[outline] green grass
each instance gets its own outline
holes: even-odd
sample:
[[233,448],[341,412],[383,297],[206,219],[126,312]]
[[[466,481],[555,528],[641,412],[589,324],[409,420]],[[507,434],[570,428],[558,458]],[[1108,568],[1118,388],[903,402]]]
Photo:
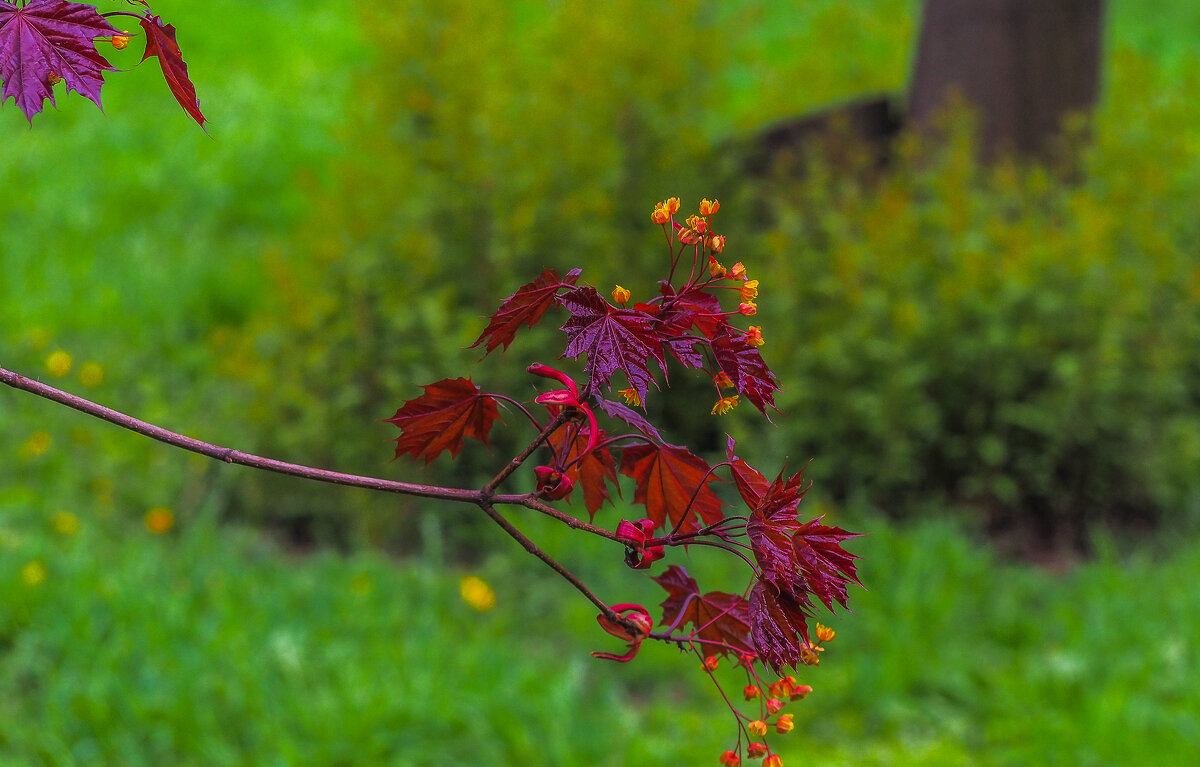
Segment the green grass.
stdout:
[[[498,607],[483,614],[470,609],[456,593],[462,567],[443,564],[435,515],[421,524],[428,552],[416,560],[392,560],[370,551],[348,556],[286,552],[248,532],[216,526],[206,514],[192,517],[164,537],[110,518],[82,515],[79,533],[65,537],[30,509],[9,505],[0,523],[0,646],[0,765],[301,764],[379,765],[712,763],[732,739],[732,725],[691,657],[651,645],[628,667],[592,660],[586,652],[617,644],[594,625],[591,606],[498,534],[488,540],[494,556],[472,568],[496,588]],[[873,521],[857,546],[868,591],[853,594],[854,614],[829,619],[838,631],[819,668],[801,671],[816,692],[795,707],[797,731],[776,741],[785,760],[860,765],[1188,764],[1200,744],[1200,698],[1191,682],[1200,676],[1200,593],[1185,586],[1200,577],[1200,545],[1122,558],[1109,550],[1095,561],[1056,575],[1001,561],[949,526],[932,522],[903,532]],[[569,561],[586,560],[603,593],[655,603],[659,596],[644,575],[618,569],[619,553],[533,525]],[[706,588],[734,587],[712,576],[741,577],[698,552],[688,565]],[[45,581],[29,586],[21,570],[34,560],[44,567]],[[732,690],[742,684],[725,669]]]

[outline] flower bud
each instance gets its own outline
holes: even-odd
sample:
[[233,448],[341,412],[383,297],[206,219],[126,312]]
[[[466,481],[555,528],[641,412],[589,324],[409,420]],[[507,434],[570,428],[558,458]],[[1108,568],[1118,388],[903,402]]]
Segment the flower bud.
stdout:
[[704,658],[703,664],[703,668],[710,673],[716,670],[719,665],[719,659],[715,656],[710,655]]
[[767,700],[765,704],[765,708],[770,715],[773,715],[779,712],[785,705],[784,701],[776,697],[772,697]]
[[121,35],[116,35],[111,38],[111,44],[115,49],[120,50],[126,48],[130,40],[129,36],[123,32]]
[[761,720],[755,720],[747,723],[747,729],[749,733],[757,737],[762,737],[766,735],[768,729],[766,723]]
[[767,746],[763,743],[752,742],[748,744],[747,753],[750,758],[762,758],[767,752]]
[[763,762],[763,767],[783,767],[782,759],[776,754],[770,754]]
[[808,685],[798,685],[790,696],[792,701],[803,699],[812,692],[812,687]]
[[747,685],[744,689],[744,698],[748,701],[756,699],[760,696],[761,690],[756,685]]
[[780,734],[786,734],[794,729],[793,714],[786,714],[781,716],[776,723],[776,731]]
[[619,285],[617,285],[612,292],[612,298],[614,303],[623,305],[630,300],[631,294],[629,290]]
[[739,767],[741,760],[738,754],[731,750],[727,750],[720,756],[719,763],[724,767]]

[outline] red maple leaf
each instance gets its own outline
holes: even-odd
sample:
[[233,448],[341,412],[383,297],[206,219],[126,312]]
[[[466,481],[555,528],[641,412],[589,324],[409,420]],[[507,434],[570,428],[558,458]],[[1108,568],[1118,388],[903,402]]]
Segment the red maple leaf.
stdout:
[[798,599],[805,598],[806,590],[800,576],[801,570],[792,541],[792,535],[800,526],[797,516],[797,506],[806,489],[803,484],[800,472],[785,480],[781,473],[763,493],[746,522],[746,533],[761,574],[761,580],[769,584],[778,592],[791,593]]
[[[600,446],[594,449],[567,470],[566,475],[577,486],[582,486],[585,507],[591,518],[602,507],[605,501],[612,502],[612,498],[608,487],[609,483],[619,488],[615,460],[608,448]],[[563,461],[564,465],[573,461],[586,449],[590,436],[585,427],[574,430],[574,438]],[[557,454],[561,450],[567,433],[572,429],[560,429],[550,436],[548,441]],[[605,434],[602,430],[597,438],[602,440]]]
[[568,336],[568,343],[563,356],[575,358],[582,354],[588,355],[585,370],[590,376],[589,386],[594,392],[607,383],[618,369],[624,372],[630,384],[644,401],[653,379],[647,364],[652,359],[665,371],[666,365],[662,347],[663,339],[655,329],[654,318],[648,313],[635,309],[617,309],[604,300],[592,286],[574,289],[558,297],[561,304],[572,315],[561,328]]
[[727,437],[727,461],[730,465],[735,484],[745,503],[752,509],[758,506],[762,497],[767,491],[771,484],[762,473],[752,467],[742,459],[734,455],[735,439],[731,436]]
[[199,102],[193,85],[189,78],[187,68],[176,40],[176,31],[173,25],[163,23],[159,16],[146,16],[139,19],[140,23],[146,34],[146,47],[142,62],[153,56],[158,57],[160,66],[169,88],[177,101],[188,114],[203,128],[206,120],[199,108]]
[[[672,527],[684,518],[679,530],[686,531],[698,529],[696,514],[708,524],[716,523],[723,518],[722,507],[725,503],[712,491],[710,484],[717,479],[710,472],[706,462],[683,447],[670,445],[645,444],[626,447],[622,455],[621,473],[635,480],[635,502],[645,504],[649,518],[655,521],[656,527]],[[694,494],[696,501],[689,507]]]
[[444,450],[449,450],[452,457],[456,456],[463,446],[464,437],[469,436],[487,443],[487,436],[494,422],[500,416],[493,396],[484,393],[467,378],[447,379],[422,387],[426,393],[405,403],[392,418],[386,420],[400,428],[403,434],[397,438],[396,457],[410,452],[415,459],[424,456],[427,464]]
[[792,541],[796,559],[809,591],[819,599],[832,611],[834,600],[846,608],[848,597],[847,588],[850,581],[862,586],[857,576],[855,560],[859,557],[844,550],[840,544],[842,540],[862,535],[848,532],[840,528],[820,525],[821,517],[807,522],[795,530]]
[[757,348],[749,343],[742,332],[731,326],[727,327],[711,339],[711,347],[718,364],[730,379],[738,392],[749,400],[766,416],[766,407],[774,407],[773,394],[780,389],[774,375],[763,360]]
[[802,646],[808,643],[809,639],[806,620],[808,615],[807,603],[786,592],[778,592],[769,584],[759,581],[752,588],[749,599],[750,637],[757,654],[779,674],[786,667],[796,667],[800,660]]
[[649,438],[661,443],[663,440],[657,429],[643,416],[636,411],[618,402],[601,398],[598,403],[598,407],[610,417],[620,420],[636,429]]
[[33,0],[20,7],[5,0],[0,0],[0,77],[3,81],[0,104],[12,97],[31,123],[33,115],[41,112],[46,98],[54,104],[51,79],[60,77],[69,91],[74,90],[101,107],[100,92],[103,82],[103,71],[117,71],[95,48],[93,38],[121,34],[91,6],[59,0]]
[[662,575],[652,578],[669,593],[667,599],[662,603],[663,615],[660,625],[681,627],[689,624],[693,626],[693,636],[706,641],[702,646],[705,654],[753,654],[754,650],[749,643],[749,604],[741,595],[719,592],[699,593],[698,584],[682,567],[672,565]]
[[488,325],[470,348],[474,348],[486,340],[485,355],[501,344],[507,349],[522,323],[533,328],[556,297],[559,288],[574,285],[581,273],[580,269],[572,269],[561,280],[554,269],[547,269],[533,281],[523,286],[505,300],[495,314],[491,317]]

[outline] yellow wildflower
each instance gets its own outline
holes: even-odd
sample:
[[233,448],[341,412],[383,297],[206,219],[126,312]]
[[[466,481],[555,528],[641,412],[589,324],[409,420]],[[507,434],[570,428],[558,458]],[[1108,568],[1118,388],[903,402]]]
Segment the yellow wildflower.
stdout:
[[627,404],[635,406],[642,406],[642,401],[637,390],[633,388],[626,388],[619,392]]
[[726,414],[738,406],[739,402],[738,394],[721,398],[713,407],[711,412],[714,416],[718,414],[722,415]]
[[23,566],[20,571],[20,578],[23,583],[30,587],[35,587],[44,582],[47,576],[47,570],[44,564],[39,560],[32,560]]
[[834,639],[837,633],[832,629],[817,622],[816,627],[816,635],[821,642],[828,642]]
[[614,303],[623,305],[629,301],[631,297],[631,294],[629,290],[619,285],[616,285],[612,292],[612,298]]
[[480,577],[472,575],[462,577],[460,581],[460,594],[465,603],[475,610],[481,612],[487,612],[495,606],[495,594],[490,585]]
[[761,326],[750,326],[744,338],[749,345],[756,347],[762,346],[765,342],[762,335]]
[[718,200],[713,200],[711,201],[706,198],[701,201],[699,208],[701,216],[709,216],[714,214],[720,209],[720,204]]
[[59,534],[68,537],[72,536],[78,532],[80,525],[78,517],[68,512],[60,511],[53,515],[51,522],[54,530]]
[[66,375],[70,372],[72,365],[72,359],[69,353],[61,349],[57,349],[49,354],[45,361],[45,368],[50,375],[56,377],[62,377]]
[[756,300],[759,292],[758,290],[759,280],[749,280],[740,288],[740,294],[742,302],[751,302]]

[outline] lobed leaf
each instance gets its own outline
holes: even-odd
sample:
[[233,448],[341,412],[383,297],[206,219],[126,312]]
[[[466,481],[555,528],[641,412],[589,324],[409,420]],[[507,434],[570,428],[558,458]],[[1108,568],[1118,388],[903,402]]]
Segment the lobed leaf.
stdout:
[[730,379],[738,393],[744,396],[769,419],[766,408],[774,408],[774,392],[780,391],[775,376],[763,360],[757,348],[746,341],[743,333],[731,326],[727,326],[711,340],[711,347],[718,364]]
[[531,328],[539,321],[556,296],[561,287],[574,285],[581,273],[580,269],[573,269],[560,279],[556,271],[547,268],[536,279],[520,288],[503,302],[479,337],[469,348],[475,348],[486,341],[485,354],[489,353],[502,344],[506,350],[513,340],[522,323]]
[[741,595],[718,592],[700,594],[697,582],[681,567],[672,564],[663,574],[652,578],[667,591],[668,597],[661,605],[663,611],[662,626],[693,626],[692,635],[701,640],[718,644],[703,644],[705,654],[755,654],[749,640],[750,626],[749,604]]
[[51,76],[61,78],[68,92],[74,90],[101,107],[100,90],[104,83],[103,71],[117,71],[95,48],[94,38],[121,34],[94,7],[64,0],[33,0],[22,6],[0,0],[0,77],[3,81],[0,104],[12,97],[29,121],[42,110],[46,99],[54,104]]
[[607,384],[617,370],[624,372],[630,384],[644,401],[653,378],[647,364],[653,359],[665,373],[666,367],[661,338],[656,330],[652,315],[637,309],[615,309],[591,287],[579,287],[559,296],[560,303],[572,315],[560,329],[568,335],[568,342],[563,356],[574,358],[586,353],[585,372],[590,376],[589,387],[594,391]]
[[598,399],[598,407],[610,417],[623,421],[654,441],[661,443],[663,440],[657,429],[651,424],[647,418],[631,408],[621,403],[605,399]]
[[751,589],[749,600],[750,636],[757,654],[777,673],[782,673],[785,667],[796,667],[800,661],[802,648],[809,640],[807,625],[808,610],[806,603],[786,592],[778,592],[769,584],[759,581]]
[[484,393],[467,378],[447,379],[422,387],[426,393],[405,403],[389,421],[401,429],[402,435],[396,439],[396,458],[410,452],[415,460],[424,457],[427,464],[447,449],[454,458],[462,448],[464,438],[469,436],[487,444],[488,433],[499,416],[497,404],[492,396]]
[[[635,480],[635,502],[644,504],[649,518],[654,520],[656,527],[673,527],[678,523],[682,531],[699,530],[696,515],[707,524],[719,522],[723,517],[722,509],[724,503],[709,486],[717,479],[710,472],[706,462],[683,447],[670,445],[645,444],[626,447],[622,454],[621,473]],[[696,499],[692,506],[687,507],[694,494]]]

